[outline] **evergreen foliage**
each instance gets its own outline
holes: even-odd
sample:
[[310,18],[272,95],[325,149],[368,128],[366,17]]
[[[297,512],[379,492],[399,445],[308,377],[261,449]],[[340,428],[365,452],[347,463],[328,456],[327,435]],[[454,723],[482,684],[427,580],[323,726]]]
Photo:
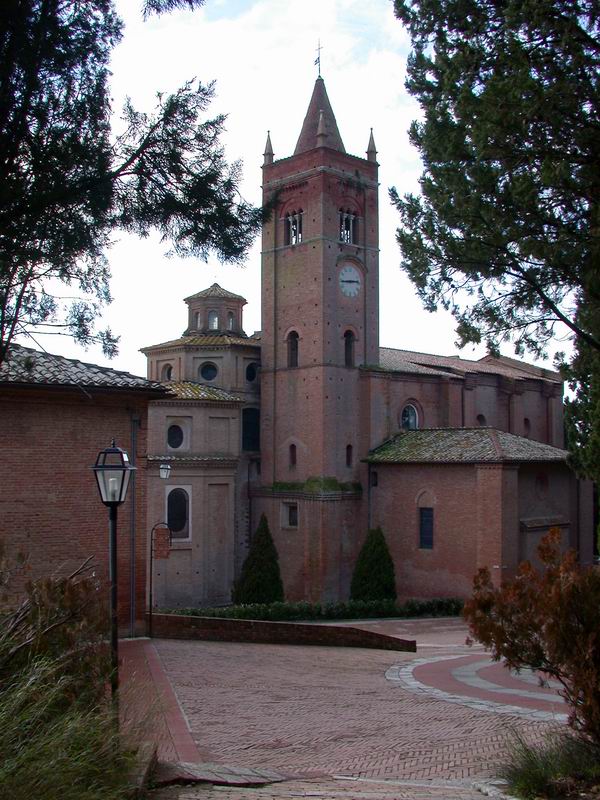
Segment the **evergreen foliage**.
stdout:
[[526,349],[540,355],[555,332],[566,332],[596,352],[600,349],[600,333],[591,322],[600,318],[600,209],[597,172],[600,118],[600,18],[596,1],[588,0],[395,0],[395,13],[409,31],[413,47],[408,66],[407,89],[422,105],[423,120],[412,124],[410,138],[421,154],[425,168],[421,181],[422,196],[390,194],[402,217],[397,236],[402,253],[402,264],[428,310],[443,307],[455,314],[460,344],[485,341],[493,353],[503,341],[512,341],[518,354]]
[[[155,230],[177,255],[205,258],[213,251],[221,260],[242,260],[262,222],[262,212],[245,203],[239,196],[240,164],[227,164],[220,140],[225,117],[205,118],[214,88],[192,80],[171,94],[158,94],[154,113],[142,113],[126,102],[118,136],[112,131],[108,68],[111,52],[121,39],[122,25],[110,0],[82,0],[76,3],[41,0],[4,0],[0,5],[0,258],[0,365],[14,334],[26,332],[70,334],[83,344],[99,340],[107,354],[115,354],[118,339],[108,330],[97,334],[93,324],[102,305],[110,302],[109,269],[104,255],[114,231],[119,229],[145,236]],[[205,0],[145,0],[144,15],[201,6]],[[63,293],[76,298],[67,302],[62,296],[64,286],[72,287]]]
[[233,602],[237,604],[266,604],[284,600],[283,585],[280,572],[278,554],[270,533],[266,516],[262,514],[260,521],[241,571],[240,577],[235,583],[232,595]]
[[389,599],[396,600],[396,595],[394,565],[383,533],[380,527],[369,531],[357,560],[352,578],[350,595],[352,601],[373,601]]

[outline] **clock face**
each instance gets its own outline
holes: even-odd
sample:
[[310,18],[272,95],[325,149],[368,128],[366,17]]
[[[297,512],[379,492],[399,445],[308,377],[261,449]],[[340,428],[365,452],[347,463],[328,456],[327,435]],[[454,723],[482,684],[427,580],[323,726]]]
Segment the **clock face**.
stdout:
[[343,294],[348,297],[356,297],[359,293],[361,286],[361,276],[357,268],[352,265],[347,264],[340,270],[339,277],[339,282],[340,288]]

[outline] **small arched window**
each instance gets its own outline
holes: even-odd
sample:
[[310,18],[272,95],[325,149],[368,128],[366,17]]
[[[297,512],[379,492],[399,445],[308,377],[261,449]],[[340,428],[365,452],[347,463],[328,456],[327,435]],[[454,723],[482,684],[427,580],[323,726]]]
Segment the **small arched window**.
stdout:
[[344,334],[344,361],[346,367],[355,367],[355,338],[353,332],[348,329]]
[[195,313],[195,326],[196,330],[200,330],[201,328],[201,311],[200,313],[199,311]]
[[186,539],[190,537],[189,524],[189,495],[184,489],[176,488],[169,492],[167,500],[167,524],[171,531],[173,538]]
[[531,429],[531,423],[529,419],[530,418],[524,418],[523,423],[524,436],[528,438],[530,437]]
[[228,311],[227,322],[227,326],[230,331],[234,329],[235,318],[234,313],[230,311],[229,313]]
[[213,310],[208,312],[208,328],[211,330],[218,330],[219,324],[218,313]]
[[478,427],[485,427],[487,426],[487,422],[486,418],[483,414],[479,414],[476,419]]
[[162,367],[161,374],[161,381],[172,381],[173,369],[171,364],[166,364]]
[[289,467],[295,467],[297,463],[297,449],[295,444],[291,444],[289,448]]
[[295,331],[293,331],[288,334],[287,340],[288,348],[288,367],[298,367],[299,347],[299,334]]
[[346,448],[346,465],[347,467],[351,467],[353,463],[353,449],[352,445],[348,444]]
[[418,412],[414,405],[408,403],[403,409],[401,415],[401,428],[404,430],[416,430],[418,427]]
[[297,211],[295,210],[286,214],[284,218],[284,245],[295,245],[301,243],[302,239],[302,221],[303,211],[301,208]]

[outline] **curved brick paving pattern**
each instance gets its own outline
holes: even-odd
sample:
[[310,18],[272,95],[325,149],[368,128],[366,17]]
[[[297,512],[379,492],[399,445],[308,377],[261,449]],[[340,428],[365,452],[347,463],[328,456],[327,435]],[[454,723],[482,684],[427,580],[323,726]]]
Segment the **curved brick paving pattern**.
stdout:
[[306,647],[159,640],[155,644],[203,760],[243,768],[263,768],[302,778],[262,788],[242,789],[230,787],[161,790],[160,798],[221,798],[332,797],[470,800],[482,797],[476,786],[495,776],[509,730],[516,730],[529,740],[539,739],[561,720],[565,708],[554,687],[540,688],[533,674],[512,675],[500,665],[492,663],[481,647],[465,647],[466,628],[460,619],[384,621],[354,623],[371,630],[418,640],[418,654],[384,652],[350,648]]

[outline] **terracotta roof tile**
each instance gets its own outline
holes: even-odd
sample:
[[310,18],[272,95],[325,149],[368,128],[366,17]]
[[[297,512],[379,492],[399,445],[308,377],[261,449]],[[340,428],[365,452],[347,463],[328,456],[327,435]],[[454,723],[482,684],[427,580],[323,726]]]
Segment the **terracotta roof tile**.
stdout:
[[90,388],[104,388],[130,390],[142,390],[155,394],[162,394],[166,391],[160,384],[132,374],[128,372],[113,369],[35,350],[14,343],[10,348],[8,359],[0,367],[0,385],[23,385],[76,386]]
[[146,353],[166,348],[179,347],[203,347],[210,348],[227,347],[233,345],[239,345],[257,348],[260,346],[256,339],[244,336],[224,333],[225,334],[199,334],[186,336],[140,349],[142,353]]
[[202,400],[228,402],[242,402],[242,398],[234,395],[220,388],[190,381],[174,381],[163,383],[163,385],[170,395],[180,399]]
[[218,283],[214,283],[208,288],[190,296],[184,299],[185,302],[196,299],[207,298],[220,298],[241,300],[245,301],[245,298],[222,288]]
[[402,431],[370,452],[366,460],[371,463],[437,463],[524,462],[534,461],[549,462],[564,462],[568,455],[566,451],[543,443],[491,428],[438,428]]
[[458,356],[446,356],[389,348],[380,348],[380,361],[383,367],[400,371],[411,371],[410,365],[425,367],[437,371],[451,372],[455,374],[482,373],[501,375],[512,378],[536,378],[562,384],[562,378],[560,373],[533,366],[517,360],[504,357],[487,356],[478,360],[464,359]]

